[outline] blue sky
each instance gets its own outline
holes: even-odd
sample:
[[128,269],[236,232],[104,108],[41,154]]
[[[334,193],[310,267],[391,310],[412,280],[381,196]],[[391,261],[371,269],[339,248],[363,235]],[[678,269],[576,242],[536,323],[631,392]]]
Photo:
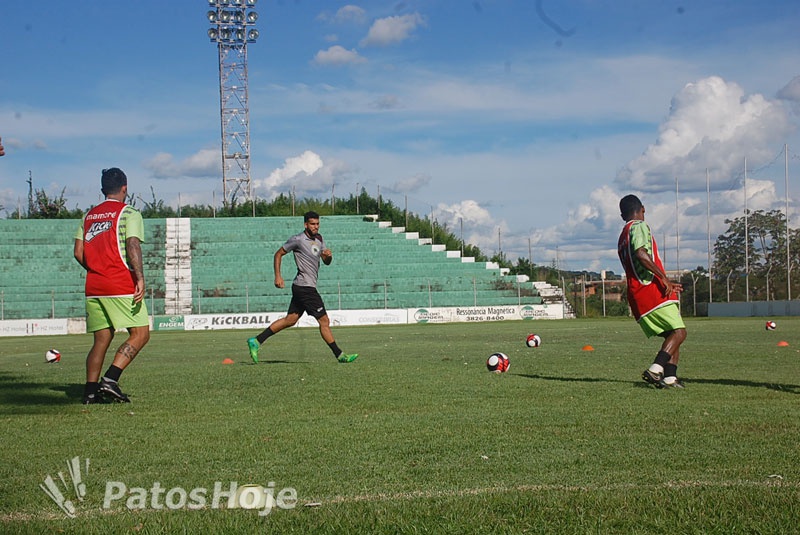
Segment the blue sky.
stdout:
[[[252,174],[256,195],[265,199],[295,189],[298,195],[329,197],[332,186],[340,197],[362,186],[418,213],[430,214],[456,231],[490,255],[500,248],[509,258],[528,257],[530,243],[534,262],[566,268],[621,271],[614,251],[620,227],[617,200],[626,193],[640,193],[669,269],[707,265],[707,207],[709,203],[712,239],[726,230],[725,219],[742,215],[744,204],[743,160],[748,159],[747,202],[750,209],[785,209],[784,145],[789,144],[789,224],[800,227],[797,198],[800,194],[800,38],[800,3],[795,1],[487,0],[332,1],[258,0],[260,40],[248,47]],[[153,195],[171,205],[222,202],[217,47],[207,39],[206,0],[136,1],[42,0],[34,3],[12,2],[3,5],[4,32],[0,33],[4,71],[0,79],[0,132],[7,155],[0,160],[0,201],[4,216],[26,200],[29,172],[35,186],[57,196],[64,189],[70,207],[86,208],[99,200],[99,169],[118,165],[129,175],[130,190],[147,202]],[[707,167],[712,191],[710,203],[705,195]]]

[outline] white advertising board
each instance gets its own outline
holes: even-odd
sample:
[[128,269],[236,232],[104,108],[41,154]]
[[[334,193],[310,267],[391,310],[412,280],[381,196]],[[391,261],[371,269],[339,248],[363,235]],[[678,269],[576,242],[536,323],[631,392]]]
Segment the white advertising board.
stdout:
[[46,335],[57,335],[68,334],[68,319],[64,318],[62,319],[41,319],[19,320],[7,320],[0,322],[0,336],[23,336]]

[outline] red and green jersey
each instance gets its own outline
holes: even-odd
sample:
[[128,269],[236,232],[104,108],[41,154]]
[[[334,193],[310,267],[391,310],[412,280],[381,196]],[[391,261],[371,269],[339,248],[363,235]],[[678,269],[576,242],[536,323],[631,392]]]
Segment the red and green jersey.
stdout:
[[84,258],[87,269],[85,288],[86,297],[123,297],[132,296],[135,291],[135,282],[126,253],[126,240],[133,236],[144,242],[144,228],[141,214],[134,208],[120,201],[109,199],[87,211],[75,236],[75,240],[84,240]]
[[645,315],[670,303],[679,303],[676,292],[664,298],[662,282],[657,279],[653,273],[642,265],[636,258],[634,253],[640,248],[644,248],[656,264],[663,270],[663,264],[660,258],[655,240],[648,225],[642,220],[632,220],[627,222],[620,235],[618,243],[618,255],[626,274],[627,290],[627,298],[634,316],[637,321]]

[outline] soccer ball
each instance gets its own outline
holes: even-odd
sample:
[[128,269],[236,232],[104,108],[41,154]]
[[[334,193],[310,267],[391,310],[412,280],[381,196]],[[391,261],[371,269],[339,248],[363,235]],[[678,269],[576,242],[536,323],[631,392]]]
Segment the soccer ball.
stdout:
[[777,328],[777,324],[773,321],[767,321],[765,327],[766,330],[774,330]]
[[507,371],[510,367],[510,363],[508,357],[504,353],[498,352],[489,356],[486,363],[488,370],[495,373],[503,373]]
[[526,345],[533,348],[538,347],[541,345],[541,339],[539,335],[533,334],[529,334],[526,339]]
[[47,363],[56,363],[60,362],[61,357],[61,353],[56,349],[49,349],[45,355],[45,359]]

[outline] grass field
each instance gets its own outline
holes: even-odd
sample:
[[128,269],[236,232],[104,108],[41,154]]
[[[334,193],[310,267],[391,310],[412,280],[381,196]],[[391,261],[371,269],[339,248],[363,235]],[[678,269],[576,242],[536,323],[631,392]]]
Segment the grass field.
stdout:
[[[315,329],[291,329],[270,340],[262,347],[263,364],[251,364],[244,343],[255,331],[158,332],[120,381],[132,404],[81,406],[88,335],[0,339],[0,481],[0,532],[5,533],[581,533],[797,533],[800,520],[800,318],[777,318],[778,331],[767,332],[761,319],[687,319],[689,333],[679,370],[687,389],[660,391],[647,386],[638,378],[658,350],[659,341],[645,339],[632,319],[616,319],[334,328],[341,348],[362,354],[353,364],[336,364]],[[267,516],[251,510],[210,506],[215,481],[227,490],[232,482],[296,490],[296,508],[274,508]],[[76,506],[76,518],[69,518],[39,487],[49,474]],[[87,491],[83,502],[74,498],[66,462],[79,456]],[[174,506],[180,505],[181,491],[207,489],[207,504],[199,510],[166,506],[168,490]],[[484,359],[495,350],[510,356],[511,369],[503,375],[487,373]],[[130,492],[104,507],[107,482],[122,482]],[[51,346],[63,351],[61,364],[44,364],[43,353]],[[526,348],[523,337],[534,330],[544,339],[541,348]],[[57,478],[63,472],[68,489]]]

